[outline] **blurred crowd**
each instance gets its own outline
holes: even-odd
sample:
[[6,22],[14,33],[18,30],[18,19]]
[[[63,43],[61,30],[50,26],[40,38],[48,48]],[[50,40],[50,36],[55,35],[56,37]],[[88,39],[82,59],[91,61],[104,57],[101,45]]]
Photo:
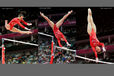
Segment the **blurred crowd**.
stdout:
[[26,53],[26,50],[22,52],[22,49],[21,51],[17,51],[11,52],[6,53],[5,58],[6,65],[7,64],[38,64],[39,63],[38,60],[38,51],[36,50],[37,51],[30,50],[32,51],[27,51]]

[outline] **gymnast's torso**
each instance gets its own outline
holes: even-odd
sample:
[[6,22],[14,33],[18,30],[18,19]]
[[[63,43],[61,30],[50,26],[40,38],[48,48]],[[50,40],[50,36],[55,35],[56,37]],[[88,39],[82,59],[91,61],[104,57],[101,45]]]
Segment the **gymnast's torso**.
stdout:
[[13,26],[17,24],[17,22],[19,22],[21,21],[17,18],[13,18],[9,23],[9,25],[13,27]]
[[59,29],[56,25],[55,23],[54,26],[53,30],[54,34],[57,39],[61,39],[63,34],[61,33]]
[[97,38],[96,34],[93,29],[92,29],[90,37],[90,45],[94,47],[97,47],[95,46],[99,45],[99,40]]
[[22,22],[27,25],[27,24],[22,18],[21,20],[18,18],[14,18],[9,22],[10,28],[11,30],[14,26],[14,25],[18,24],[21,25],[18,23]]

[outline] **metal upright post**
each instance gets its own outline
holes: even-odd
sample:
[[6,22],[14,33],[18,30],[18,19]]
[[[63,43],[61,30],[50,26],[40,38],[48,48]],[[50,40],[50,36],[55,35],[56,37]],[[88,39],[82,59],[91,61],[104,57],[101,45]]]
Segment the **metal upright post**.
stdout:
[[2,64],[5,64],[5,49],[4,42],[4,38],[2,38]]

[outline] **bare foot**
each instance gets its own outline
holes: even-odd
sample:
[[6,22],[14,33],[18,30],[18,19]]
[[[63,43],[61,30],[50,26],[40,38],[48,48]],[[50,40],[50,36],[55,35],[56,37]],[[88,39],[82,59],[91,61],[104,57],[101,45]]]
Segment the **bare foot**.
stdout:
[[32,34],[32,32],[30,31],[22,31],[21,34]]
[[88,14],[91,15],[92,15],[92,12],[90,8],[88,8]]
[[27,31],[27,34],[32,34],[32,32],[31,31]]
[[70,14],[74,11],[72,10],[68,12]]
[[44,15],[41,11],[40,14],[41,16],[45,16]]

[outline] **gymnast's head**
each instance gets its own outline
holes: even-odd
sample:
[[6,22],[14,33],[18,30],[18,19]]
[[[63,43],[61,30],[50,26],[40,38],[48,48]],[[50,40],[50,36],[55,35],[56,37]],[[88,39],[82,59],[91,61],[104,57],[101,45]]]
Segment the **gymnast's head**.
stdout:
[[24,15],[23,14],[19,14],[18,17],[19,19],[23,19],[24,17]]
[[98,46],[95,47],[97,53],[100,53],[101,52],[101,48]]

